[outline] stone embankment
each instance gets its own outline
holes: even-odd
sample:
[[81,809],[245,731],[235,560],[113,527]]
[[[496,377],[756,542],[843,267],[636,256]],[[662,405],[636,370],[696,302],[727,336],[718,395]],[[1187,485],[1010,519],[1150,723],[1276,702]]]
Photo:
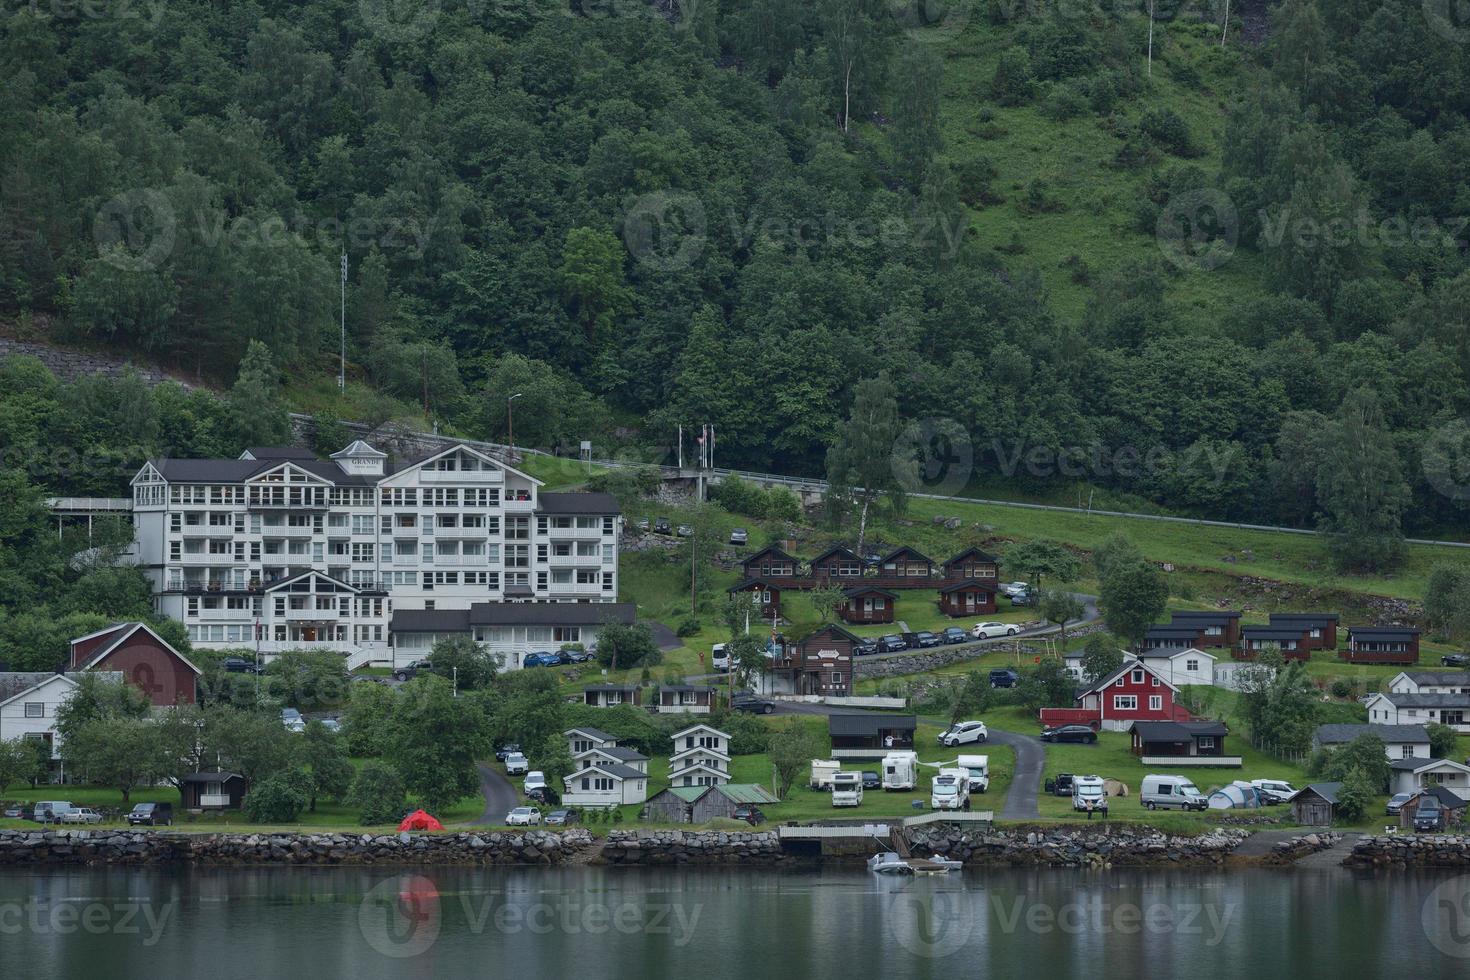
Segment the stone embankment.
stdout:
[[1404,869],[1433,868],[1470,868],[1470,837],[1459,835],[1435,834],[1409,835],[1391,835],[1367,836],[1357,841],[1342,864],[1351,868]]
[[1146,827],[1119,824],[1097,829],[1017,829],[978,831],[952,825],[935,824],[907,831],[914,856],[938,855],[959,859],[970,865],[1044,866],[1057,867],[1125,867],[1221,865],[1241,842],[1250,836],[1248,832],[1220,827],[1199,836],[1174,836]]
[[656,830],[614,830],[609,832],[597,862],[615,865],[721,864],[770,865],[791,862],[793,858],[784,853],[776,832],[743,832]]

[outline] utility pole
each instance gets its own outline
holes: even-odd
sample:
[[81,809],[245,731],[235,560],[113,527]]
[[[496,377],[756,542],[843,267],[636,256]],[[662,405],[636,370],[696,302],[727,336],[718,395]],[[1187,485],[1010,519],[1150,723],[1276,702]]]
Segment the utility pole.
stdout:
[[345,394],[345,290],[348,274],[348,258],[345,251],[341,255],[340,268],[341,305],[340,322],[340,354],[339,381],[339,392]]
[[513,430],[513,411],[512,404],[515,399],[521,397],[523,393],[517,393],[508,397],[506,401],[507,407],[507,431],[508,453],[511,462],[515,462],[515,454]]

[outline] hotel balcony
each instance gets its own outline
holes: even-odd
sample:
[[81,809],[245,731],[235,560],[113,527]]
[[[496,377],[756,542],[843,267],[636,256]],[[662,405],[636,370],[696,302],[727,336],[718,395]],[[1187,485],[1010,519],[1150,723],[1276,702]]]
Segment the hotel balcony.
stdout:
[[500,470],[444,470],[420,469],[418,476],[419,481],[423,484],[448,485],[483,485],[503,483],[504,475]]

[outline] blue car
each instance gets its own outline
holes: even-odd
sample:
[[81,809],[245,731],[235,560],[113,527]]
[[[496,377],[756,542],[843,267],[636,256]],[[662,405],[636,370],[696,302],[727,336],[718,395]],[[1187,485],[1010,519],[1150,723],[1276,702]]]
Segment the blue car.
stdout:
[[560,658],[555,654],[548,652],[536,652],[526,656],[523,662],[523,666],[527,668],[542,666],[555,666],[560,664]]

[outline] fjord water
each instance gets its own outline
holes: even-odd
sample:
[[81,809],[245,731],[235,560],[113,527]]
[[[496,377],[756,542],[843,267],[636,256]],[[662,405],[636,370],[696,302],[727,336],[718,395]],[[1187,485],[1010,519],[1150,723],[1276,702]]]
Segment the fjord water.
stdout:
[[1470,963],[1470,876],[1400,874],[1374,877],[1335,871],[1142,872],[974,871],[947,877],[884,880],[857,870],[790,873],[701,869],[576,869],[48,869],[0,872],[0,974],[55,978],[288,977],[310,980],[407,976],[427,978],[780,977],[974,977],[1266,977],[1299,974],[1346,977],[1463,976]]

